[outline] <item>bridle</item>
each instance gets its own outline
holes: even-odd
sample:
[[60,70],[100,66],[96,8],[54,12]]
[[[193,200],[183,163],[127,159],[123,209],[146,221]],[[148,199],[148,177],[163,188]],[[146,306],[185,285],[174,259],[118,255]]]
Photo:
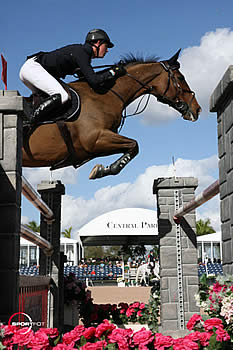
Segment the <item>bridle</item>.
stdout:
[[[194,91],[185,89],[183,89],[177,81],[176,79],[173,71],[179,69],[180,67],[179,63],[178,62],[174,65],[173,66],[169,65],[168,61],[161,61],[160,63],[163,68],[164,68],[166,72],[167,70],[168,76],[167,86],[162,96],[157,96],[158,101],[162,103],[164,103],[172,107],[182,114],[182,116],[186,114],[190,109],[190,106],[195,96],[195,95]],[[169,89],[171,81],[176,90],[176,95],[173,100],[167,99],[166,94]],[[192,95],[192,96],[189,103],[185,103],[187,102],[179,100],[179,95],[184,92],[189,93]]]
[[[160,63],[163,68],[168,74],[167,85],[161,97],[156,93],[157,100],[162,103],[166,104],[172,107],[176,110],[183,116],[187,113],[190,109],[191,104],[195,96],[194,92],[190,90],[184,89],[181,87],[174,74],[174,70],[179,69],[180,65],[177,61],[176,64],[172,65],[169,64],[168,61],[162,61],[158,63]],[[126,75],[137,82],[140,86],[136,91],[132,97],[128,101],[124,101],[123,97],[119,93],[112,89],[110,91],[116,95],[123,103],[124,109],[123,107],[122,119],[121,124],[119,129],[121,130],[127,117],[134,116],[142,113],[146,108],[149,102],[150,96],[153,90],[155,90],[153,86],[148,84],[154,79],[161,74],[156,73],[145,83],[135,77],[131,74],[127,72]],[[145,89],[145,92],[138,104],[134,113],[126,115],[126,106],[134,101],[135,96],[142,88]],[[169,89],[171,82],[175,88],[176,92],[175,96],[171,101],[166,95]],[[180,94],[185,92],[193,95],[188,103],[179,99]],[[146,102],[143,108],[139,111],[140,106],[142,101],[146,94],[148,94]]]

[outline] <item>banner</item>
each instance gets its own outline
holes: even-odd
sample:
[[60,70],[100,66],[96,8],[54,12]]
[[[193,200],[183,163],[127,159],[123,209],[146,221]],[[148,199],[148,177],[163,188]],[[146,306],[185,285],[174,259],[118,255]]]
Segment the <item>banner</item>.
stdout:
[[7,90],[7,62],[1,53],[2,69],[1,80],[2,80],[5,86],[5,90]]

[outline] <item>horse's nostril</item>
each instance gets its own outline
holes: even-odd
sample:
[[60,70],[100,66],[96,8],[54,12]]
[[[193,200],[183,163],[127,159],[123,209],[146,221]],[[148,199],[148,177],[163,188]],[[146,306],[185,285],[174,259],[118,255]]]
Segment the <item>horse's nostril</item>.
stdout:
[[196,110],[198,116],[201,112],[202,110],[202,108],[201,107],[197,108],[197,112]]

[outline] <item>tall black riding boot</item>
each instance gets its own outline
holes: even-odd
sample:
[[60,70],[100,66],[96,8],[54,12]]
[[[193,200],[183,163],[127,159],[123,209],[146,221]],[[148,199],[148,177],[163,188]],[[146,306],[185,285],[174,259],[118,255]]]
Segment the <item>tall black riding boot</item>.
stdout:
[[45,100],[34,112],[32,118],[32,122],[35,123],[37,123],[46,120],[49,113],[54,112],[61,106],[61,95],[59,94],[54,94]]

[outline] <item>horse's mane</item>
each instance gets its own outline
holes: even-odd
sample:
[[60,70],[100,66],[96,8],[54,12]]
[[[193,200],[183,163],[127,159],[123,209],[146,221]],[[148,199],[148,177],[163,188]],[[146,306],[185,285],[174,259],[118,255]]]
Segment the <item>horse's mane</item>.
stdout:
[[121,56],[121,60],[123,64],[127,66],[132,65],[146,63],[154,63],[158,62],[159,58],[159,57],[153,55],[153,56],[144,57],[143,54],[139,54],[135,55],[132,53],[130,53],[123,56]]

